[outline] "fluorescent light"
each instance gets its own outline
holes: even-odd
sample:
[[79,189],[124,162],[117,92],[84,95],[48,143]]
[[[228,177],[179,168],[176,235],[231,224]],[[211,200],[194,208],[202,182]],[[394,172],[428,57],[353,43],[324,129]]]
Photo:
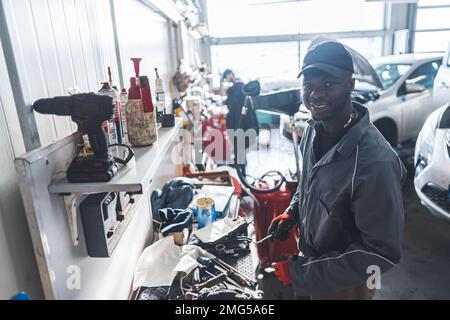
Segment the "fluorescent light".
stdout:
[[378,2],[395,3],[418,3],[418,0],[364,0],[367,2]]
[[250,2],[250,6],[268,5],[270,5],[286,3],[299,2],[310,1],[312,0],[286,0],[274,1],[268,0],[270,1],[263,1],[251,3]]

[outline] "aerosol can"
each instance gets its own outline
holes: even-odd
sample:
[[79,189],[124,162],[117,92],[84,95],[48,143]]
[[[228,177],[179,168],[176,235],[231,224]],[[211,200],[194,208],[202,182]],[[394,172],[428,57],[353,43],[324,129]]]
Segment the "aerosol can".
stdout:
[[162,80],[159,76],[157,67],[155,69],[156,76],[155,85],[156,102],[155,104],[156,112],[156,116],[158,127],[158,128],[161,127],[162,117],[165,113],[165,94]]
[[114,108],[114,113],[112,121],[105,121],[104,128],[108,138],[108,145],[115,144],[121,144],[123,141],[123,133],[121,121],[120,116],[120,111],[121,105],[119,96],[117,91],[111,87],[109,82],[102,83],[102,88],[98,92],[99,94],[104,95],[110,96],[113,98]]
[[119,97],[121,105],[120,112],[122,126],[124,139],[124,143],[129,143],[128,138],[128,133],[126,117],[126,105],[128,101],[128,95],[127,90],[126,88],[122,88]]

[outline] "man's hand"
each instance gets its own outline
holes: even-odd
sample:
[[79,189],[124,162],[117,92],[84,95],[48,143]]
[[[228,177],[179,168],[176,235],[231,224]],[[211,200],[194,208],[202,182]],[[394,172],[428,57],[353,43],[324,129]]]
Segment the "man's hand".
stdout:
[[275,269],[274,273],[277,277],[279,281],[281,281],[285,286],[290,285],[292,281],[290,271],[289,264],[288,260],[283,260],[279,262],[273,262],[271,266]]
[[295,219],[290,214],[286,213],[280,215],[273,219],[267,233],[270,234],[274,234],[274,238],[281,241],[284,241],[288,239],[292,228],[296,223]]

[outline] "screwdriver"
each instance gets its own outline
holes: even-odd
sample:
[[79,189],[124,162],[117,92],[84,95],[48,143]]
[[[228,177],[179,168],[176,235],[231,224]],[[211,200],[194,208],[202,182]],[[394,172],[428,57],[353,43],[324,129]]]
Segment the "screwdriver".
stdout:
[[267,236],[253,243],[258,244],[259,244],[271,238],[276,234],[274,233],[272,233]]

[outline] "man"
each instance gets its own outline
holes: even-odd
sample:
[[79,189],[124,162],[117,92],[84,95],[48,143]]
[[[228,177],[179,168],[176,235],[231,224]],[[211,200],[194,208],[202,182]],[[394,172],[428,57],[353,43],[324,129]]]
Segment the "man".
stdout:
[[228,108],[228,113],[226,118],[227,122],[227,129],[236,129],[238,125],[241,109],[244,104],[245,100],[245,95],[243,92],[244,83],[237,80],[232,70],[226,69],[223,73],[222,77],[222,81],[226,82],[231,86],[226,90],[227,99],[225,102]]
[[[256,137],[259,133],[259,126],[255,112],[253,109],[249,109],[245,115],[242,115],[242,109],[245,103],[246,96],[243,91],[245,84],[238,80],[232,70],[226,69],[223,73],[222,80],[233,84],[227,91],[227,97],[226,104],[228,108],[228,113],[226,117],[226,124],[227,128],[232,130],[241,129],[247,132],[247,130],[255,130],[255,135],[248,135],[251,137]],[[240,145],[236,137],[234,142],[232,140],[233,149],[233,153],[235,157],[233,165],[237,165],[239,164],[243,165],[242,169],[245,173],[245,165],[241,163],[237,163],[239,159],[245,158],[240,153],[245,153],[247,148],[248,148],[256,142],[252,139],[246,137],[244,148]]]
[[384,272],[400,261],[404,214],[401,188],[406,176],[406,170],[397,155],[369,119],[368,110],[360,104],[350,101],[355,82],[352,76],[354,72],[352,57],[343,45],[337,42],[327,41],[316,45],[307,52],[299,77],[303,76],[302,91],[302,101],[313,115],[299,145],[301,156],[301,176],[298,189],[285,213],[273,220],[268,232],[274,232],[277,239],[284,240],[294,225],[298,225],[300,232],[298,243],[302,255],[290,257],[288,261],[274,264],[278,277],[286,284],[292,283],[296,296],[308,296],[314,299],[371,299],[374,293],[377,271]]
[[246,96],[243,91],[244,83],[237,79],[233,71],[227,68],[223,73],[222,80],[232,84],[226,92],[227,96],[226,104],[228,108],[227,121],[227,129],[238,129],[239,123],[240,121],[240,129],[247,130],[252,128],[258,131],[258,125],[255,112],[252,109],[246,116],[241,116],[242,107],[244,106]]

